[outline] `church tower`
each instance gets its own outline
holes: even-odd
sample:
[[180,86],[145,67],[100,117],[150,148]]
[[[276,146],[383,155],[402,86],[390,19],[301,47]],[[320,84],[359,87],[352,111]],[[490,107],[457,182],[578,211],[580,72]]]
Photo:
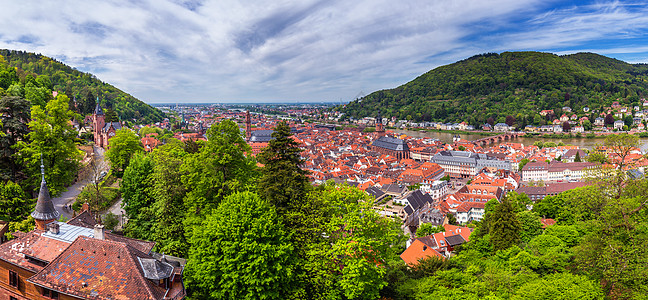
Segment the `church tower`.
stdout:
[[378,134],[378,135],[382,136],[383,135],[385,130],[384,131],[384,126],[382,122],[382,119],[380,114],[379,113],[376,119],[376,126],[375,130]]
[[105,115],[98,101],[97,102],[96,107],[94,112],[93,115],[93,120],[94,140],[95,144],[99,146],[99,147],[103,147],[103,143],[102,138],[101,131],[105,125]]
[[55,209],[50,197],[44,175],[44,166],[42,160],[42,154],[41,156],[41,170],[42,178],[41,185],[37,202],[34,210],[31,214],[32,217],[34,217],[37,229],[46,230],[47,224],[56,221],[61,214]]
[[251,118],[249,110],[246,113],[245,124],[246,122],[246,140],[249,142],[251,138]]

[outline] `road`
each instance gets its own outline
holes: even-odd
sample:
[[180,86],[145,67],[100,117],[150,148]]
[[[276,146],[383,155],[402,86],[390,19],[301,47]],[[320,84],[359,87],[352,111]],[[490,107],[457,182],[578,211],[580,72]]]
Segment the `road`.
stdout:
[[[81,192],[86,185],[90,184],[90,178],[86,178],[86,179],[79,181],[71,186],[64,192],[58,197],[51,199],[53,203],[55,208],[61,215],[61,217],[72,218],[72,211],[64,207],[64,206],[73,204],[76,198]],[[99,166],[100,170],[105,171],[109,170],[109,166],[104,157],[104,149],[100,147],[93,146]]]

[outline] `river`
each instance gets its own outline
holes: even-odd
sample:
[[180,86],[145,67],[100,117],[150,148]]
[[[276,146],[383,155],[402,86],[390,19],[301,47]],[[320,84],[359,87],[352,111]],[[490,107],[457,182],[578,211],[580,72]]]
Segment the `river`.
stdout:
[[[559,139],[539,138],[534,138],[520,137],[512,140],[510,142],[521,143],[526,146],[531,145],[537,141],[547,142],[551,141],[557,143],[562,142],[566,145],[568,144],[578,146],[584,149],[591,149],[598,144],[602,144],[604,140],[600,138],[593,139],[583,138],[563,138]],[[453,138],[456,134],[447,132],[431,131],[415,131],[396,129],[392,129],[395,133],[408,135],[414,137],[425,137],[434,138],[446,143],[452,143]],[[470,134],[459,134],[462,139],[471,141],[487,137],[486,135]],[[648,138],[640,138],[639,140],[641,149],[644,153],[648,151]],[[492,133],[493,136],[498,135],[497,131]],[[499,143],[490,145],[497,145]]]

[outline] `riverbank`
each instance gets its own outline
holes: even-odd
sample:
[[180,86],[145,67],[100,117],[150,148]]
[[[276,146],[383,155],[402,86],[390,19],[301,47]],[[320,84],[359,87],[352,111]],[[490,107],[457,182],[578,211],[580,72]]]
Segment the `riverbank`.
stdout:
[[504,132],[482,131],[473,131],[451,130],[432,129],[420,128],[415,128],[401,129],[393,127],[388,127],[385,129],[394,130],[403,130],[419,132],[435,132],[442,133],[455,134],[462,135],[460,134],[469,135],[492,136],[503,134],[504,134]]

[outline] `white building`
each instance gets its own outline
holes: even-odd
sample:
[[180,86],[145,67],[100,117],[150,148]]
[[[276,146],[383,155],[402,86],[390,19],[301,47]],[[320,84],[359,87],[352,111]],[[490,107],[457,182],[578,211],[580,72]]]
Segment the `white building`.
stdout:
[[599,164],[587,162],[580,162],[566,163],[555,161],[550,162],[552,163],[542,162],[529,162],[523,167],[521,176],[523,181],[557,181],[561,180],[568,181],[580,181],[587,177],[595,175],[601,166]]
[[428,194],[434,199],[439,199],[447,195],[448,191],[448,183],[445,181],[437,180],[430,184],[425,184],[420,187],[420,189],[424,192]]

